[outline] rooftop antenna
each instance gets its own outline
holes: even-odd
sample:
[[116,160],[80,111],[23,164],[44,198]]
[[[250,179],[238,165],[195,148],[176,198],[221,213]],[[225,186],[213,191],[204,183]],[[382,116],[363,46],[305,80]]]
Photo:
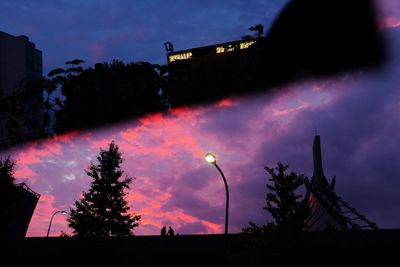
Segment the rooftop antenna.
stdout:
[[174,51],[173,44],[170,42],[168,41],[164,43],[164,47],[165,47],[167,53],[175,52]]
[[258,24],[249,28],[250,31],[255,31],[256,33],[256,35],[257,37],[261,37],[263,34],[263,26],[262,24]]

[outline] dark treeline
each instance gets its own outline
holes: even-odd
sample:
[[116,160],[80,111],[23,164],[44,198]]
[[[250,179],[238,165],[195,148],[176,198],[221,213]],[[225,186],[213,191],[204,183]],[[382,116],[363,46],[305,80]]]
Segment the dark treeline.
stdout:
[[[97,126],[105,123],[118,121],[124,119],[139,116],[151,112],[162,110],[163,106],[159,92],[166,82],[164,77],[160,73],[161,66],[143,62],[126,64],[120,61],[114,61],[111,63],[96,64],[94,68],[71,68],[64,71],[60,69],[55,74],[50,72],[51,77],[48,81],[46,89],[48,95],[51,95],[59,87],[63,96],[65,97],[65,101],[57,100],[58,108],[55,112],[55,124],[53,128],[57,133],[75,129],[82,129]],[[50,109],[52,100],[48,99],[46,104]]]
[[44,77],[28,82],[22,82],[12,95],[0,96],[0,112],[2,132],[0,143],[3,147],[34,139],[53,135],[71,130],[92,128],[112,122],[117,122],[127,118],[137,117],[150,112],[165,110],[168,106],[168,101],[165,96],[168,90],[167,86],[165,66],[154,65],[147,62],[125,63],[115,60],[110,63],[98,63],[94,67],[84,68],[79,66],[84,60],[75,59],[66,63],[68,67],[54,69],[48,73],[48,77]]

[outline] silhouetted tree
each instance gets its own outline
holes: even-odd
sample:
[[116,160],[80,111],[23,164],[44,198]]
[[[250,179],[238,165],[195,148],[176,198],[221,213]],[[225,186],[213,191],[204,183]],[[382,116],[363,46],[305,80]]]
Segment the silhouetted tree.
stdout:
[[0,158],[0,203],[2,203],[2,207],[0,210],[0,224],[1,226],[0,233],[2,237],[4,234],[4,228],[7,223],[12,220],[14,215],[13,208],[14,203],[15,191],[15,179],[13,175],[15,163],[13,160],[8,157],[6,158]]
[[290,165],[284,165],[279,162],[276,167],[271,168],[265,167],[266,172],[270,174],[271,178],[268,180],[272,183],[265,185],[270,190],[266,195],[266,205],[263,209],[270,213],[274,219],[274,222],[270,222],[264,225],[259,226],[252,222],[248,228],[243,229],[244,232],[251,233],[261,233],[276,230],[286,232],[294,232],[301,231],[303,228],[307,210],[305,201],[300,199],[302,196],[296,193],[296,192],[303,183],[305,178],[303,174],[300,175],[294,172],[290,172],[290,175],[285,173],[289,166]]
[[111,142],[107,150],[100,149],[100,152],[97,158],[99,164],[91,164],[86,171],[87,175],[93,179],[89,191],[83,193],[83,198],[75,201],[75,208],[70,208],[70,215],[68,219],[69,226],[73,229],[73,233],[78,236],[130,236],[133,232],[133,228],[138,226],[141,216],[138,215],[132,216],[128,213],[129,209],[127,202],[124,198],[125,194],[124,189],[128,189],[132,179],[127,177],[121,180],[123,172],[120,165],[123,161],[118,146]]
[[299,175],[294,172],[290,172],[290,174],[284,174],[290,165],[283,165],[282,163],[278,163],[277,167],[273,168],[265,167],[265,169],[272,177],[268,180],[273,183],[265,185],[270,191],[266,196],[266,207],[263,208],[270,213],[275,220],[274,225],[278,230],[287,231],[300,231],[303,229],[306,212],[305,204],[303,200],[299,200],[302,196],[296,193],[297,189],[304,183],[304,175]]
[[52,70],[44,77],[28,81],[21,81],[11,95],[7,95],[0,89],[0,125],[3,136],[0,141],[0,145],[10,145],[75,129],[94,127],[107,123],[119,121],[125,118],[137,117],[149,112],[160,111],[170,107],[169,101],[170,91],[166,74],[168,70],[166,66],[153,64],[146,62],[130,63],[126,64],[121,61],[115,60],[110,63],[97,63],[94,68],[83,68],[78,65],[84,62],[81,58],[65,62],[69,66]]

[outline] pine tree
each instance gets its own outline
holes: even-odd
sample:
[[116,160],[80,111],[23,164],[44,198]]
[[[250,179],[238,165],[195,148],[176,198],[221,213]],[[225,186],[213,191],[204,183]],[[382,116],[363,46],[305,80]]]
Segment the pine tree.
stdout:
[[133,229],[138,226],[141,216],[139,215],[132,216],[128,213],[129,209],[128,203],[124,198],[125,194],[124,189],[129,189],[129,185],[132,181],[132,178],[121,179],[123,172],[120,165],[123,161],[118,146],[111,142],[107,151],[100,148],[100,152],[97,158],[98,164],[92,163],[86,171],[87,175],[92,178],[91,187],[88,192],[83,192],[83,198],[75,201],[75,208],[71,208],[68,220],[69,225],[73,230],[74,235],[79,236],[128,236],[133,234]]
[[304,175],[299,175],[292,171],[288,176],[285,172],[289,166],[278,163],[277,167],[273,168],[265,167],[265,170],[272,176],[269,180],[273,184],[267,184],[267,188],[271,191],[266,196],[266,207],[263,209],[271,214],[275,221],[274,224],[270,224],[270,227],[283,231],[287,231],[291,232],[296,231],[301,231],[304,225],[304,221],[306,217],[306,207],[303,200],[298,200],[303,196],[296,194],[296,190],[303,184],[304,179]]
[[260,226],[253,222],[249,221],[249,226],[242,229],[244,233],[260,234],[276,230],[286,232],[294,232],[301,231],[303,228],[307,213],[307,208],[304,200],[299,200],[302,196],[296,194],[297,189],[303,184],[305,177],[294,172],[291,172],[288,176],[285,172],[289,166],[278,162],[277,167],[273,168],[266,167],[264,168],[272,177],[268,180],[273,183],[266,185],[270,192],[266,194],[266,207],[262,208],[271,214],[275,221]]
[[5,159],[0,158],[0,202],[4,206],[0,210],[0,218],[2,218],[0,224],[0,231],[1,235],[5,234],[4,232],[4,228],[7,223],[13,220],[13,216],[15,216],[15,196],[16,192],[15,187],[15,179],[13,175],[15,164],[13,160],[8,157]]

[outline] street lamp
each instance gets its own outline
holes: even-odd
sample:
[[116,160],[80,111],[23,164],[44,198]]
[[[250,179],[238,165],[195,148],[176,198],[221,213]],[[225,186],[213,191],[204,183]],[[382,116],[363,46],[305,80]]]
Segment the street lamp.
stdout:
[[223,179],[226,191],[226,200],[225,219],[225,234],[228,234],[228,222],[229,204],[229,194],[228,185],[225,177],[222,171],[219,167],[216,162],[216,156],[211,153],[207,153],[205,156],[205,160],[210,163],[214,165],[217,168]]
[[48,237],[50,232],[52,221],[54,216],[58,213],[64,214],[64,215],[68,213],[66,211],[62,211],[58,210],[59,211],[56,211],[52,214],[48,229],[46,237]]

